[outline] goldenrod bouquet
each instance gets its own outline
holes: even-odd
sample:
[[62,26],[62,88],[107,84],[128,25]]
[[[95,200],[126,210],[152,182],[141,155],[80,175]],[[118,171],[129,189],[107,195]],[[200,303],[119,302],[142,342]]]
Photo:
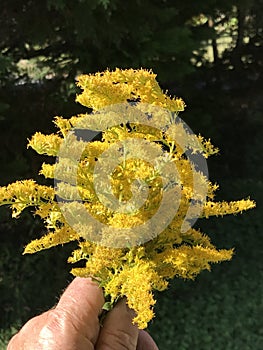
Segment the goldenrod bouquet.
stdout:
[[166,289],[170,280],[175,277],[191,279],[205,269],[210,269],[210,264],[231,259],[234,250],[217,250],[208,237],[192,226],[198,218],[238,213],[254,207],[255,203],[249,199],[230,202],[214,202],[214,194],[219,185],[210,183],[205,158],[219,151],[207,139],[193,134],[188,126],[179,118],[178,113],[184,110],[185,105],[181,98],[171,98],[161,90],[152,71],[142,70],[117,70],[93,74],[78,77],[78,85],[82,90],[75,100],[88,108],[89,112],[66,119],[57,116],[54,121],[59,132],[46,136],[37,131],[28,143],[37,153],[56,157],[56,162],[49,164],[43,163],[40,174],[54,181],[54,187],[39,185],[33,180],[18,181],[0,189],[0,205],[11,205],[13,217],[17,217],[26,207],[34,207],[34,213],[43,219],[47,230],[46,235],[29,243],[23,253],[32,253],[72,241],[78,241],[79,246],[67,260],[72,264],[85,260],[85,267],[72,269],[72,275],[84,277],[92,276],[101,285],[110,304],[114,304],[118,298],[126,296],[128,305],[136,312],[135,323],[141,328],[145,328],[154,315],[153,307],[155,303],[153,291]]

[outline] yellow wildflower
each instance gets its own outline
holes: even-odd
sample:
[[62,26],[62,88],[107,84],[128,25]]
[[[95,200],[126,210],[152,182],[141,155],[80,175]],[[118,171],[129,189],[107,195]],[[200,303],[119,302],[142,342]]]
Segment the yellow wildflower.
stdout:
[[[137,312],[134,321],[141,328],[146,328],[148,323],[154,316],[154,290],[162,291],[168,287],[169,280],[175,277],[192,279],[204,269],[210,270],[211,264],[231,259],[234,250],[217,250],[207,235],[192,227],[197,218],[235,214],[254,207],[255,203],[250,199],[228,202],[213,202],[218,185],[209,181],[204,167],[199,170],[191,156],[206,158],[218,152],[209,139],[192,134],[177,115],[186,108],[182,99],[170,97],[162,91],[153,72],[147,70],[118,69],[95,74],[81,75],[78,79],[78,85],[82,90],[75,100],[94,111],[90,114],[80,114],[67,119],[56,117],[54,122],[59,131],[55,134],[43,135],[38,131],[27,144],[39,153],[58,157],[55,164],[42,164],[40,174],[49,179],[55,179],[55,188],[39,185],[33,180],[18,181],[0,189],[0,205],[10,205],[14,218],[30,205],[45,223],[47,233],[39,239],[34,240],[26,246],[24,253],[31,253],[76,240],[80,247],[73,251],[67,262],[73,264],[72,275],[84,277],[91,276],[98,281],[113,304],[118,298],[126,296],[128,305]],[[74,267],[75,262],[85,261],[85,267]],[[88,128],[88,133],[85,140],[85,132]]]

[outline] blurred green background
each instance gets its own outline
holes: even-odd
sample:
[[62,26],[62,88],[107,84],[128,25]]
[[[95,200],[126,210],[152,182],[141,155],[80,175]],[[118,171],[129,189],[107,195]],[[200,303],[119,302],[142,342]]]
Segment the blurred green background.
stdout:
[[[242,215],[198,221],[196,225],[209,235],[219,248],[236,247],[233,261],[214,266],[211,273],[205,271],[194,281],[173,280],[169,290],[157,296],[156,316],[149,329],[161,350],[186,350],[194,348],[199,350],[261,350],[263,343],[263,238],[262,232],[263,170],[261,155],[263,151],[262,45],[263,33],[263,1],[243,0],[213,1],[145,0],[124,1],[118,0],[48,0],[39,1],[1,0],[0,28],[0,186],[19,179],[32,178],[43,181],[38,172],[44,158],[27,149],[27,140],[36,131],[47,133],[56,131],[51,121],[56,114],[66,117],[83,111],[82,107],[74,102],[76,93],[75,78],[79,73],[92,73],[110,68],[152,68],[163,89],[186,100],[187,109],[181,116],[195,132],[211,139],[220,150],[220,154],[208,160],[210,179],[221,184],[217,199],[233,200],[250,196],[257,201],[257,208]],[[12,220],[9,209],[0,207],[0,349],[5,349],[8,339],[26,320],[54,305],[63,289],[72,278],[66,261],[73,244],[28,256],[21,256],[25,244],[44,233],[43,225],[27,211],[17,220]]]

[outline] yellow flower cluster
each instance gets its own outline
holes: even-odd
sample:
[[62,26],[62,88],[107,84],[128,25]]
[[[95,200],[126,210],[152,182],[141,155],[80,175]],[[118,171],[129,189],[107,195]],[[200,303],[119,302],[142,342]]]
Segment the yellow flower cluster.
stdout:
[[[139,112],[143,114],[146,105],[161,107],[157,118],[160,125],[166,125],[167,135],[161,130],[146,123],[119,123],[114,112],[108,113],[108,121],[110,126],[105,128],[99,114],[90,116],[102,131],[101,139],[87,143],[69,132],[83,123],[90,114],[82,114],[66,119],[56,117],[54,123],[59,130],[57,134],[45,135],[38,132],[31,138],[28,145],[38,153],[63,158],[59,165],[43,163],[39,174],[56,181],[56,190],[51,187],[39,185],[32,180],[19,181],[0,189],[0,205],[10,205],[15,218],[28,206],[32,206],[45,223],[47,230],[46,235],[29,243],[26,247],[24,253],[32,253],[74,240],[79,241],[79,248],[72,253],[67,262],[74,264],[80,261],[85,261],[85,268],[73,267],[72,275],[86,277],[91,276],[99,282],[112,304],[121,297],[126,297],[128,305],[136,312],[135,323],[141,328],[145,328],[154,315],[153,307],[155,303],[153,292],[166,289],[170,279],[176,277],[193,278],[204,269],[210,270],[210,264],[232,259],[233,250],[217,250],[208,237],[190,226],[182,231],[182,226],[191,201],[196,203],[191,209],[190,219],[198,216],[207,217],[217,215],[235,214],[254,207],[255,203],[249,199],[232,202],[214,202],[213,198],[218,186],[210,182],[205,175],[195,169],[185,153],[184,132],[181,124],[176,122],[177,114],[185,108],[184,102],[179,98],[171,98],[162,91],[156,80],[156,75],[146,70],[117,70],[78,77],[78,85],[84,91],[76,97],[78,102],[96,112],[110,105],[131,102],[137,105]],[[115,198],[121,203],[127,203],[137,192],[133,188],[134,180],[139,179],[138,193],[142,193],[146,183],[148,187],[148,192],[144,202],[138,206],[132,205],[124,213],[104,204],[112,202],[106,187],[102,193],[103,201],[99,198],[94,185],[95,180],[100,184],[94,173],[99,160],[108,149],[123,140],[144,140],[154,145],[149,153],[139,142],[135,151],[140,157],[128,157],[124,149],[121,163],[115,164],[114,154],[107,157],[110,185]],[[161,220],[167,223],[158,235],[153,235],[149,225],[143,234],[145,239],[141,243],[133,232],[138,227],[152,218],[159,211],[164,195],[168,199],[168,203],[174,203],[173,180],[180,189],[180,199],[177,210],[172,220],[168,221],[166,210],[162,214]],[[209,141],[200,136],[196,137],[201,145],[201,151],[196,145],[196,139],[189,137],[187,146],[193,154],[200,152],[206,158],[218,151]],[[79,197],[82,201],[82,207],[104,227],[97,232],[99,240],[94,240],[93,228],[86,222],[78,221]],[[77,223],[73,228],[61,211],[61,207],[56,200],[56,194]],[[180,180],[166,178],[166,174],[162,172],[164,167],[175,166]],[[206,185],[206,202],[202,203],[200,194],[196,189]],[[114,230],[130,228],[130,237],[125,237],[125,229],[117,238]],[[164,148],[167,156],[165,164],[160,161],[159,155]],[[61,152],[63,141],[69,137],[71,147],[67,147]],[[155,157],[155,166],[146,160],[148,156]],[[118,242],[126,240],[128,244],[120,246]]]
[[128,98],[132,100],[140,99],[140,101],[166,108],[171,111],[175,112],[184,111],[185,105],[181,98],[171,98],[163,93],[159,85],[156,80],[156,75],[149,71],[143,69],[137,70],[130,69],[126,70],[117,69],[113,72],[108,71],[101,73],[97,73],[94,75],[82,75],[78,77],[78,85],[84,90],[83,93],[78,96],[76,100],[85,106],[97,110],[108,105],[126,102]]

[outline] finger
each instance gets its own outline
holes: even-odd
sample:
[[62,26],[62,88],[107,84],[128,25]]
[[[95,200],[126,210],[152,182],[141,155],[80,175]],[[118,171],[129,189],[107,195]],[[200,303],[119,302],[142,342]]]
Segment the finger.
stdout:
[[127,300],[123,299],[113,308],[106,317],[101,330],[95,349],[98,350],[135,350],[136,348],[138,336],[138,330],[137,326],[132,324],[132,320],[135,315],[133,311],[129,309],[125,302]]
[[158,348],[156,344],[153,340],[151,336],[145,331],[140,329],[138,337],[138,341],[136,350],[158,350]]
[[100,327],[98,317],[101,311],[104,301],[102,290],[91,279],[85,278],[75,278],[65,291],[55,309],[50,310],[28,321],[22,328],[17,335],[12,338],[8,346],[8,350],[18,350],[22,349],[27,350],[45,349],[54,350],[83,350],[93,349],[98,336]]
[[43,327],[44,327],[49,311],[48,311],[44,313],[31,319],[21,328],[19,332],[12,337],[8,344],[7,350],[30,349],[37,348],[38,339],[39,335],[39,330]]
[[70,321],[74,328],[78,336],[82,335],[92,341],[93,345],[96,342],[100,328],[99,323],[99,319],[98,317],[101,312],[104,301],[103,293],[101,288],[99,288],[98,284],[91,280],[91,278],[82,278],[76,277],[68,287],[61,297],[54,311],[59,317],[62,323]]

